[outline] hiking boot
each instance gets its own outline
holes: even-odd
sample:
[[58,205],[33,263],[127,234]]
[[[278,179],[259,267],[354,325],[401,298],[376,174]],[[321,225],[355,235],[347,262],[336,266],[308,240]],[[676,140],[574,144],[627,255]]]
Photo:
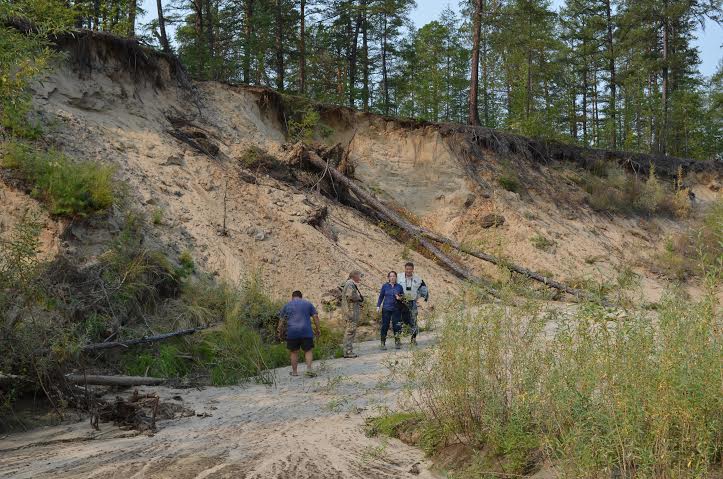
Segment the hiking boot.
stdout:
[[399,337],[395,337],[395,349],[400,349],[401,347],[401,339]]
[[387,350],[386,343],[385,345],[385,340],[381,340],[380,350],[384,351]]
[[412,337],[410,343],[411,346],[417,346],[417,342],[416,337]]
[[357,358],[358,356],[358,355],[352,352],[349,352],[344,355],[344,358]]

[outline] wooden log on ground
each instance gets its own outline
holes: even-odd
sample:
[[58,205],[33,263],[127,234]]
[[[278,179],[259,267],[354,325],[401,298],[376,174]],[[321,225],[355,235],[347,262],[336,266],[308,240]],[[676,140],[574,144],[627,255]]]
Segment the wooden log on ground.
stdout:
[[168,381],[164,378],[132,376],[116,376],[94,375],[68,374],[64,377],[69,383],[83,385],[87,384],[90,385],[117,386],[125,387],[140,386],[146,386],[159,385]]
[[448,245],[454,249],[490,263],[507,268],[512,271],[544,284],[550,287],[582,299],[591,297],[588,292],[572,287],[536,272],[513,263],[502,260],[493,255],[467,247],[458,242],[435,233],[425,228],[420,228],[420,234],[436,242]]
[[199,327],[195,328],[190,328],[173,332],[156,335],[117,342],[112,342],[94,343],[83,346],[80,350],[82,352],[91,352],[101,350],[123,347],[127,348],[127,347],[140,344],[158,342],[180,336],[193,334],[202,330],[207,329],[207,327]]

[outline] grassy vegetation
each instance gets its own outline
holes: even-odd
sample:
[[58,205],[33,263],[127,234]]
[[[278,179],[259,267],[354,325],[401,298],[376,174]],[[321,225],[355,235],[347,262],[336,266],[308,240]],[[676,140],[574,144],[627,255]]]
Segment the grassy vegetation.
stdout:
[[680,218],[688,217],[691,211],[691,206],[688,194],[688,189],[683,186],[683,173],[680,169],[677,177],[670,186],[663,183],[656,175],[655,169],[652,164],[648,177],[642,180],[636,176],[626,173],[624,169],[616,165],[606,165],[602,163],[596,163],[590,171],[582,171],[572,176],[571,180],[583,189],[588,194],[586,200],[593,210],[619,214],[641,214],[645,215],[664,214]]
[[555,241],[548,238],[540,234],[536,234],[529,238],[531,243],[537,249],[545,252],[549,252],[553,251],[557,243]]
[[[265,382],[272,381],[267,369],[287,364],[289,354],[274,336],[282,302],[271,297],[258,276],[253,276],[238,288],[197,272],[190,252],[185,251],[176,259],[159,250],[148,249],[144,240],[144,224],[139,214],[127,213],[122,230],[92,265],[80,266],[64,258],[45,263],[38,258],[40,224],[31,216],[21,223],[13,236],[0,243],[0,332],[0,373],[20,375],[25,379],[0,392],[0,402],[8,407],[24,392],[45,389],[58,406],[66,401],[59,376],[69,368],[158,376],[221,385],[239,383],[253,377]],[[78,353],[80,345],[110,339],[120,340],[201,325],[214,326],[200,334],[157,345],[132,348],[121,353],[120,361],[113,355],[89,358]],[[317,359],[340,355],[341,334],[324,327],[314,352]]]
[[260,147],[253,145],[244,150],[239,159],[242,165],[246,168],[252,168],[259,166],[274,164],[277,160]]
[[664,275],[670,279],[683,281],[693,277],[706,278],[720,280],[720,276],[723,271],[723,201],[720,200],[710,206],[704,213],[701,221],[687,232],[668,237],[665,241],[662,249],[651,259],[651,269]]
[[445,322],[439,330],[439,343],[433,349],[417,351],[404,373],[410,384],[416,406],[412,412],[382,417],[371,422],[372,431],[398,436],[400,430],[409,437],[418,438],[409,428],[423,429],[437,447],[462,442],[477,452],[468,471],[458,471],[459,477],[495,477],[500,474],[530,474],[550,460],[561,477],[692,477],[703,477],[720,466],[723,437],[721,357],[723,353],[722,325],[714,288],[710,288],[702,299],[692,302],[670,291],[653,311],[629,310],[617,315],[596,304],[582,304],[573,312],[546,311],[534,300],[512,308],[505,304],[485,305],[461,304],[448,308]]
[[316,138],[326,139],[333,134],[333,129],[321,121],[321,116],[316,107],[308,98],[291,95],[282,95],[284,112],[287,118],[287,132],[289,139],[295,142],[300,141],[310,142]]
[[498,182],[502,188],[508,191],[513,192],[517,192],[520,187],[519,180],[515,176],[509,175],[503,175],[499,177]]
[[86,216],[92,213],[107,210],[113,203],[117,194],[112,179],[114,170],[111,166],[92,162],[75,162],[55,150],[42,151],[33,146],[21,142],[11,141],[3,144],[0,153],[0,167],[16,171],[18,175],[31,186],[32,195],[47,204],[50,212],[55,215],[74,216]]

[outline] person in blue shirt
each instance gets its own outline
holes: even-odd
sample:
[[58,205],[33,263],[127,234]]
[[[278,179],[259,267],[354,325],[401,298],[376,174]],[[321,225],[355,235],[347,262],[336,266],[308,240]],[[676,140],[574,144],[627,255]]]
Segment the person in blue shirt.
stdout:
[[382,285],[377,303],[377,313],[381,310],[382,314],[381,331],[381,349],[386,351],[386,339],[389,328],[391,322],[395,340],[395,348],[399,349],[401,345],[400,335],[401,331],[401,306],[400,302],[403,298],[404,291],[402,286],[397,283],[397,275],[395,271],[390,271],[387,276],[387,282]]
[[[282,328],[286,323],[286,336],[287,348],[290,352],[290,360],[292,368],[291,375],[298,376],[297,366],[299,349],[304,350],[306,367],[305,375],[312,378],[317,374],[312,370],[314,336],[319,337],[320,332],[318,312],[310,301],[304,300],[301,292],[297,290],[292,293],[292,299],[282,309],[279,314],[282,320],[279,322],[278,333],[281,337]],[[315,322],[312,329],[312,317]]]

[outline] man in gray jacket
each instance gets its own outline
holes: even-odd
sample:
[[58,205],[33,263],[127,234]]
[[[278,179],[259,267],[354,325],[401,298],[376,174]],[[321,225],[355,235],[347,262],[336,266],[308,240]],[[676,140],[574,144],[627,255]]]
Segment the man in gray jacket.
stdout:
[[418,312],[417,303],[419,298],[423,298],[427,302],[429,294],[427,286],[423,280],[418,275],[414,274],[414,264],[410,262],[406,262],[403,273],[398,274],[397,281],[402,287],[404,292],[404,306],[402,310],[402,322],[407,323],[411,331],[411,345],[417,345],[416,337],[418,332],[417,320]]
[[358,324],[360,319],[361,309],[361,305],[364,299],[359,290],[358,285],[361,280],[361,272],[355,270],[350,273],[348,279],[343,285],[341,303],[341,308],[346,326],[344,338],[344,358],[355,358],[359,356],[353,352],[353,344],[355,337]]

